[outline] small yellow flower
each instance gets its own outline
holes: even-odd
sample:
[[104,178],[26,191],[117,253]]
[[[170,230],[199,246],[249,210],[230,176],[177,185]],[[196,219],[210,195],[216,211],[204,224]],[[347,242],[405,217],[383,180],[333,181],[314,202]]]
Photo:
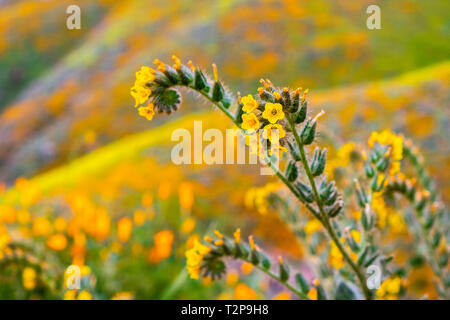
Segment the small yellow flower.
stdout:
[[243,264],[242,262],[241,268],[241,272],[246,275],[250,274],[251,273],[253,269],[253,265],[249,262],[244,262]]
[[285,137],[286,133],[280,124],[269,124],[265,126],[263,132],[263,138],[272,141],[272,130],[277,130],[278,132],[278,139]]
[[256,250],[256,246],[254,242],[253,236],[251,235],[248,237],[249,243],[251,250]]
[[239,243],[240,241],[241,233],[240,228],[238,228],[233,235],[236,243]]
[[181,225],[180,229],[181,233],[185,234],[189,234],[190,233],[194,230],[196,223],[195,219],[188,217],[190,218],[186,218]]
[[204,255],[205,255],[210,252],[210,248],[202,244],[197,240],[196,240],[192,249],[187,250],[185,254],[187,259],[186,266],[187,269],[189,273],[191,279],[198,279],[200,275],[201,269],[201,263],[203,260]]
[[22,274],[22,281],[24,288],[28,290],[32,290],[35,288],[36,284],[37,273],[36,272],[33,268],[29,267],[25,267]]
[[378,298],[389,300],[396,299],[401,289],[401,279],[398,277],[392,277],[394,278],[389,278],[383,281],[378,289],[376,293]]
[[308,221],[307,221],[304,227],[304,230],[307,235],[311,234],[321,229],[321,223],[316,219],[312,219]]
[[351,230],[350,232],[352,237],[355,242],[359,243],[361,239],[361,233],[357,230]]
[[125,292],[118,292],[110,299],[113,300],[132,300],[134,297],[133,293],[124,291]]
[[92,296],[91,293],[85,290],[82,290],[78,295],[77,300],[92,300]]
[[141,104],[143,104],[148,98],[152,92],[150,89],[142,86],[135,85],[131,88],[130,92],[131,96],[135,99],[135,107],[136,107]]
[[64,294],[64,298],[62,299],[67,300],[75,300],[76,296],[76,290],[67,290]]
[[257,297],[257,292],[245,284],[244,283],[240,283],[238,284],[237,284],[234,290],[234,299],[237,300],[255,300]]
[[376,142],[382,145],[389,145],[392,149],[390,153],[392,154],[392,158],[393,162],[389,171],[390,175],[394,175],[400,171],[400,161],[403,157],[403,137],[400,136],[393,133],[388,129],[381,132],[372,132],[369,138],[368,143],[371,148],[373,147]]
[[243,114],[242,117],[243,122],[242,125],[242,129],[246,130],[249,132],[247,133],[252,133],[260,127],[260,123],[257,117],[254,113],[249,113],[251,114]]
[[237,284],[237,283],[239,279],[239,275],[237,271],[230,271],[227,275],[226,280],[226,284],[231,287]]
[[308,293],[308,297],[312,300],[317,300],[318,297],[317,290],[316,288],[311,288]]
[[144,117],[148,120],[150,121],[152,120],[155,113],[154,110],[154,104],[152,103],[150,103],[146,106],[148,107],[141,107],[137,110],[139,110],[139,115]]
[[269,151],[269,155],[272,156],[272,154],[278,155],[276,156],[280,158],[281,158],[285,152],[286,153],[288,151],[287,148],[282,146],[277,143],[276,144],[272,144],[272,145]]
[[282,110],[282,105],[278,103],[266,103],[264,112],[262,113],[262,117],[265,119],[269,120],[269,122],[273,124],[277,122],[277,121],[282,119],[286,116]]
[[252,112],[258,107],[258,103],[253,97],[250,93],[249,95],[242,97],[241,102],[242,100],[243,105],[244,105],[242,110],[247,113],[251,113]]
[[271,299],[276,300],[290,300],[291,298],[289,293],[287,292],[282,292],[280,293]]
[[136,72],[136,81],[135,85],[143,87],[147,84],[146,83],[153,81],[155,78],[154,74],[155,70],[146,66],[142,66],[140,70]]

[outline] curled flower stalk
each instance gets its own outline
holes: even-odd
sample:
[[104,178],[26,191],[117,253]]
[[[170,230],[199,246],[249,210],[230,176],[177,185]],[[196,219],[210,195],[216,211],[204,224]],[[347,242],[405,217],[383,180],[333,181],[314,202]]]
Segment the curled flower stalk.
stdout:
[[212,279],[219,278],[225,273],[225,263],[222,261],[226,258],[237,259],[251,264],[271,278],[279,282],[288,290],[301,299],[310,300],[308,295],[309,287],[301,274],[297,273],[295,277],[297,282],[297,287],[289,284],[290,268],[279,256],[277,266],[278,272],[271,271],[272,263],[269,259],[259,248],[255,243],[252,236],[249,236],[249,243],[247,244],[241,241],[240,229],[237,229],[233,239],[225,236],[216,230],[214,239],[207,236],[204,239],[205,244],[196,243],[193,248],[186,252],[187,260],[187,267],[191,278],[198,279],[199,275],[210,276]]
[[[374,291],[370,290],[364,273],[366,268],[376,260],[384,264],[390,260],[383,256],[371,237],[375,222],[373,212],[386,187],[400,171],[400,162],[403,156],[403,138],[387,131],[372,134],[369,139],[370,155],[364,157],[364,172],[371,191],[367,194],[363,184],[356,180],[355,187],[358,203],[363,212],[358,223],[362,232],[369,234],[363,245],[359,246],[354,239],[353,234],[361,235],[359,230],[342,230],[336,218],[343,215],[345,204],[343,194],[337,187],[335,181],[329,179],[326,173],[327,149],[316,145],[312,152],[312,145],[316,143],[318,120],[325,114],[321,111],[311,118],[308,114],[307,90],[276,87],[270,80],[261,79],[257,94],[241,96],[238,91],[236,101],[218,77],[217,67],[213,63],[213,74],[212,78],[190,61],[185,66],[177,57],[173,56],[174,64],[170,66],[157,59],[153,62],[157,68],[142,67],[136,74],[136,82],[130,91],[140,115],[151,121],[155,113],[171,113],[180,107],[181,97],[177,87],[186,87],[200,94],[220,109],[242,132],[251,154],[255,154],[270,167],[298,201],[317,219],[331,242],[331,252],[336,260],[342,261],[342,265],[346,264],[351,272],[345,276],[350,279],[356,278],[364,297],[371,300],[374,296]],[[302,277],[299,281],[303,290],[299,291],[288,283],[288,266],[280,260],[278,276],[270,271],[270,263],[250,239],[250,248],[216,233],[219,239],[214,240],[207,238],[206,245],[199,243],[187,252],[187,266],[192,278],[198,278],[201,274],[219,278],[225,270],[224,257],[232,257],[250,262],[263,272],[278,281],[301,298],[308,299],[308,285]],[[321,285],[315,284],[315,294],[319,298],[325,298],[325,293]],[[279,163],[282,158],[286,168],[281,171]],[[339,287],[343,292],[348,291],[341,283]]]

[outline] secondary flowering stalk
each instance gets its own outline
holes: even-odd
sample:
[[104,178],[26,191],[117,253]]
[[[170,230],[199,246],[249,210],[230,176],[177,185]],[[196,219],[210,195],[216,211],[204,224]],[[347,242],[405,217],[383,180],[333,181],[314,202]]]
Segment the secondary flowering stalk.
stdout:
[[[221,110],[240,128],[247,134],[253,134],[263,126],[263,138],[266,143],[267,149],[261,148],[259,140],[256,144],[249,147],[260,156],[293,193],[324,226],[330,237],[359,278],[366,298],[371,297],[359,268],[354,263],[341,245],[328,219],[337,215],[342,210],[343,202],[337,197],[338,193],[334,187],[328,187],[326,183],[320,197],[305,154],[304,145],[309,145],[314,141],[318,118],[323,115],[323,110],[314,118],[305,120],[307,114],[306,89],[300,97],[301,88],[292,91],[288,88],[278,89],[268,80],[261,79],[261,83],[264,87],[258,88],[259,98],[255,99],[250,95],[239,99],[235,117],[229,110],[231,103],[231,97],[218,79],[216,66],[214,65],[214,80],[210,79],[198,68],[189,63],[190,68],[182,65],[179,59],[174,56],[175,66],[171,67],[156,59],[154,63],[158,66],[157,71],[144,66],[136,75],[137,80],[131,91],[132,96],[136,99],[136,106],[150,101],[147,107],[155,107],[161,112],[171,113],[172,110],[177,110],[181,101],[179,93],[174,87],[179,86],[185,86],[198,92],[214,104]],[[296,177],[288,177],[279,170],[274,161],[288,151],[283,145],[289,145],[289,149],[293,161],[298,161],[299,154],[311,187],[299,181],[295,183]],[[305,122],[299,133],[295,126]],[[298,147],[292,147],[290,141],[293,137]],[[278,131],[275,139],[267,133]],[[325,166],[326,158],[322,157],[320,166]],[[147,100],[143,99],[143,91],[148,93]],[[325,211],[322,199],[326,200],[327,208]],[[287,135],[283,128],[288,128],[291,134]],[[312,207],[314,201],[317,208]],[[275,145],[275,154],[274,149],[271,145]]]
[[[176,87],[187,87],[199,93],[216,106],[242,130],[251,153],[256,154],[269,166],[292,193],[322,225],[332,242],[332,249],[335,260],[345,261],[356,276],[366,299],[372,299],[373,293],[367,285],[363,270],[377,259],[383,264],[389,259],[379,258],[376,246],[368,245],[373,241],[370,236],[364,248],[359,248],[352,236],[342,237],[343,233],[335,219],[344,212],[344,200],[334,181],[329,181],[325,173],[327,150],[316,146],[311,160],[307,155],[307,148],[315,142],[318,120],[325,112],[320,112],[313,118],[308,117],[307,90],[275,87],[270,80],[260,79],[261,87],[257,89],[258,94],[242,96],[238,93],[236,103],[218,76],[217,66],[213,64],[213,80],[190,61],[184,66],[177,57],[173,56],[174,65],[170,66],[156,59],[156,70],[144,66],[136,75],[136,82],[131,91],[141,116],[151,120],[156,111],[170,113],[178,109],[182,99]],[[403,138],[387,131],[372,133],[369,139],[370,153],[369,157],[364,157],[364,173],[370,181],[371,192],[368,196],[356,179],[356,192],[359,205],[364,211],[360,219],[364,231],[368,231],[375,225],[370,209],[381,202],[385,186],[399,173],[403,152]],[[218,240],[207,239],[207,246],[199,243],[186,253],[188,262],[187,267],[192,277],[197,278],[202,274],[220,276],[226,269],[220,258],[227,256],[233,256],[252,263],[268,275],[281,282],[290,289],[286,280],[286,268],[282,265],[279,277],[273,274],[260,261],[265,261],[251,238],[248,254],[242,254],[248,249],[237,245],[231,245],[228,239],[217,232]],[[286,171],[282,172],[277,164],[280,158],[287,158]],[[316,286],[317,296],[324,296],[323,288]],[[422,173],[424,184],[429,182],[427,177]],[[320,183],[315,182],[317,177],[321,177]],[[304,298],[305,294],[303,290],[299,296]],[[360,234],[357,229],[354,234]]]
[[203,244],[196,242],[193,248],[186,252],[187,262],[187,268],[191,278],[198,279],[199,275],[209,276],[213,279],[222,276],[226,268],[223,260],[226,258],[238,259],[249,263],[273,279],[277,281],[301,299],[310,300],[308,293],[308,285],[301,274],[297,272],[296,277],[302,284],[297,288],[289,283],[290,270],[287,264],[279,257],[277,265],[278,272],[271,271],[272,263],[255,243],[252,236],[249,236],[249,240],[248,245],[240,240],[241,236],[240,229],[237,229],[233,239],[225,236],[216,230],[214,238],[206,236]]

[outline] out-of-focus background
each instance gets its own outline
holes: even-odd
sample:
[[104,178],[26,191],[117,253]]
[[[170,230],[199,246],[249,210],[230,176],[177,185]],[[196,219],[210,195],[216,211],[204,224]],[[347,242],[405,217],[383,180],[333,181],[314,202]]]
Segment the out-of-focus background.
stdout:
[[[56,0],[40,1],[0,0],[0,262],[0,298],[62,298],[73,293],[63,289],[60,277],[71,263],[83,266],[84,294],[97,298],[272,298],[281,289],[253,274],[248,266],[235,264],[226,280],[216,283],[189,280],[184,269],[184,251],[193,241],[216,228],[228,233],[240,226],[244,235],[252,233],[274,255],[280,253],[293,259],[302,257],[304,248],[274,214],[264,214],[245,205],[245,196],[250,188],[263,185],[274,178],[259,175],[258,166],[175,165],[170,161],[171,133],[176,128],[192,128],[194,120],[203,120],[203,126],[224,129],[233,127],[227,119],[205,103],[201,104],[189,94],[184,94],[181,110],[170,116],[158,116],[151,122],[137,115],[129,91],[140,65],[151,65],[154,57],[168,62],[173,52],[185,62],[190,60],[209,71],[212,61],[218,65],[220,77],[232,92],[255,93],[260,77],[268,78],[277,85],[310,88],[311,110],[325,109],[322,133],[333,140],[337,148],[348,141],[365,143],[371,131],[388,128],[411,138],[425,155],[426,164],[446,199],[450,196],[449,124],[450,76],[450,2],[445,0],[424,1],[414,0],[379,1],[375,0],[262,0],[178,0],[124,1],[102,0],[90,1]],[[21,243],[17,249],[25,262],[19,272],[8,265],[6,245],[13,242]],[[376,3],[381,9],[381,30],[368,30],[366,7]],[[81,30],[68,30],[66,8],[74,3],[81,8]]]

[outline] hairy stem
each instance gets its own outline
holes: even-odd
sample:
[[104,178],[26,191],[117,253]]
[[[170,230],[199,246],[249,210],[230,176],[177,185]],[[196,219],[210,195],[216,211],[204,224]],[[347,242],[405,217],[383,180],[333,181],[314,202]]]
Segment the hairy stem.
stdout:
[[352,260],[347,252],[341,244],[333,228],[330,223],[329,218],[324,210],[322,201],[318,192],[316,184],[313,176],[311,172],[307,158],[305,153],[304,146],[299,136],[294,123],[292,119],[289,115],[286,115],[288,121],[294,136],[296,142],[300,152],[301,159],[304,169],[309,181],[313,191],[314,197],[318,206],[321,218],[319,220],[325,228],[330,237],[343,256],[345,261],[348,263],[358,278],[360,282],[362,288],[366,299],[372,299],[372,294],[367,286],[365,277],[360,269],[353,260]]
[[278,276],[269,270],[265,269],[258,265],[254,265],[249,259],[245,258],[239,258],[249,263],[251,263],[258,269],[273,279],[280,283],[288,289],[299,297],[305,300],[311,300],[308,296],[291,285],[286,281],[282,281],[279,276]]
[[[355,264],[341,244],[334,230],[329,222],[328,217],[323,209],[323,205],[317,190],[315,182],[310,170],[308,161],[307,161],[303,145],[299,137],[292,119],[287,114],[286,116],[291,127],[291,128],[300,151],[302,162],[314,193],[314,196],[319,209],[319,212],[307,203],[301,201],[297,191],[290,181],[289,182],[271,160],[266,160],[268,164],[280,179],[293,193],[323,225],[333,242],[334,242],[346,261],[354,271],[360,282],[366,299],[371,299],[372,295],[366,284],[365,278],[358,266]],[[215,105],[231,119],[236,126],[240,128],[240,124],[231,112],[219,103],[214,102],[208,94],[204,92],[200,92],[191,87],[188,87],[198,92]],[[303,294],[288,284],[280,281],[277,276],[266,270],[257,266],[261,270],[273,278],[279,281],[292,291],[301,297],[305,297]]]

